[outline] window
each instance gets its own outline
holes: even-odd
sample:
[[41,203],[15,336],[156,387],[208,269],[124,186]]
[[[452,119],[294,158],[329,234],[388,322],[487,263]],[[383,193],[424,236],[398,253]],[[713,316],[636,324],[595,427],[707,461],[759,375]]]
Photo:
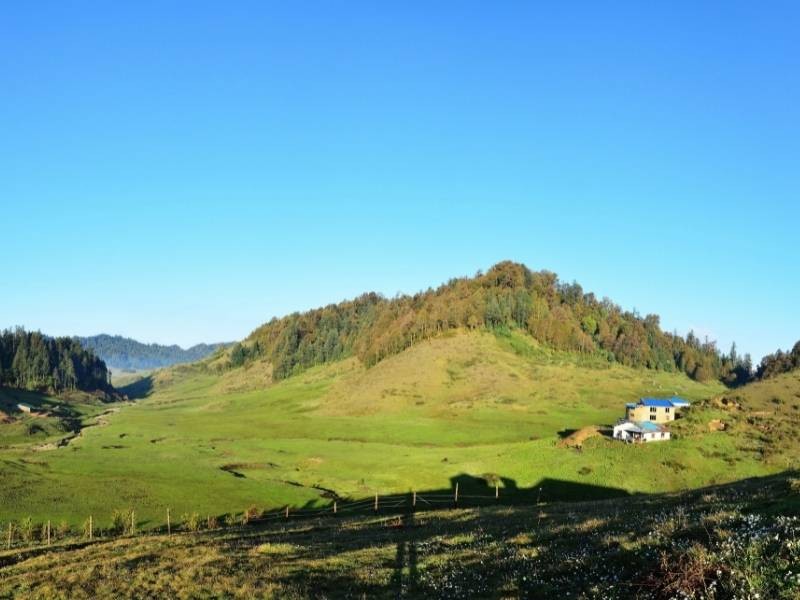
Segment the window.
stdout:
[[650,419],[651,421],[655,421],[657,417],[655,416],[657,415],[650,415]]
[[656,413],[657,411],[657,407],[651,407],[650,410],[651,413]]
[[666,407],[665,410],[666,413],[669,413],[670,412],[670,408],[668,407]]

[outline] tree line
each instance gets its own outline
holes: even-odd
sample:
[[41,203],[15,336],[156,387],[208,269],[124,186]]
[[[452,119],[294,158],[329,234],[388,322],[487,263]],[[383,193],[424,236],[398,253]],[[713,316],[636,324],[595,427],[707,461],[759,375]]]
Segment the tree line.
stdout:
[[576,283],[564,283],[552,272],[531,270],[521,264],[506,261],[493,266],[488,272],[451,280],[442,286],[412,295],[399,295],[390,299],[374,293],[322,308],[274,319],[257,329],[241,344],[233,345],[230,364],[238,366],[256,357],[266,357],[273,363],[273,378],[282,379],[311,366],[355,355],[368,367],[419,342],[454,329],[477,329],[516,328],[524,331],[543,344],[558,350],[596,354],[623,365],[670,371],[681,371],[698,381],[718,379],[733,383],[749,377],[746,359],[721,353],[713,341],[698,339],[691,331],[686,337],[662,331],[658,315],[641,316],[637,312],[624,310],[606,298],[599,299]]
[[756,374],[757,379],[764,379],[795,370],[800,368],[800,341],[798,341],[791,350],[786,352],[779,350],[764,357],[758,367]]
[[7,329],[0,332],[0,386],[4,386],[30,390],[46,390],[57,392],[80,389],[85,391],[110,390],[106,365],[92,352],[83,348],[76,339],[65,337],[52,338],[37,332],[28,332],[21,328],[11,330]]
[[145,344],[130,338],[126,338],[118,335],[101,334],[94,336],[77,338],[83,347],[92,350],[110,366],[122,369],[151,369],[165,367],[177,364],[193,362],[203,359],[227,344],[198,344],[187,349],[182,348],[176,345]]

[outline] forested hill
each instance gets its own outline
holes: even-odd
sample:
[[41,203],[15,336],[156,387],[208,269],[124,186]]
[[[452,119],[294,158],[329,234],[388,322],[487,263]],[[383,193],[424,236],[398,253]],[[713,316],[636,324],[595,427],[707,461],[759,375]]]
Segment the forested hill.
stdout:
[[38,332],[27,332],[20,328],[14,330],[5,330],[0,333],[0,386],[12,387],[31,390],[48,390],[56,392],[79,389],[84,391],[111,390],[105,363],[92,352],[83,348],[78,341],[66,337],[54,338],[48,337]]
[[540,342],[553,348],[581,353],[592,353],[629,366],[684,372],[694,379],[702,381],[718,378],[730,383],[745,382],[750,376],[749,357],[721,354],[713,342],[700,340],[691,333],[685,338],[662,331],[658,315],[643,316],[623,309],[607,299],[599,299],[576,283],[562,283],[553,272],[535,272],[518,263],[503,262],[476,276],[453,279],[438,288],[412,295],[404,295],[389,299],[374,293],[365,294],[353,300],[273,320],[255,330],[243,344],[236,344],[231,351],[231,364],[237,366],[257,356],[269,358],[273,365],[273,378],[281,379],[312,365],[354,355],[369,366],[420,341],[458,328],[519,328]]
[[84,347],[91,349],[107,363],[111,368],[128,369],[150,369],[170,366],[175,364],[193,362],[205,358],[226,344],[222,343],[208,344],[203,343],[184,349],[176,345],[145,344],[132,339],[116,335],[101,334],[95,336],[77,338]]
[[757,370],[756,375],[758,379],[764,379],[795,370],[800,369],[800,341],[798,341],[791,350],[786,352],[779,350],[773,354],[768,355],[763,358]]

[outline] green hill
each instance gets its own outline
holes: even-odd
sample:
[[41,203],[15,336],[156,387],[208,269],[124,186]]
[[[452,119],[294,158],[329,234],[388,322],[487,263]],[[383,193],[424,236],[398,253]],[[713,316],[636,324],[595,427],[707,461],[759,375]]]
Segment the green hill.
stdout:
[[493,266],[486,274],[478,273],[475,277],[454,279],[434,290],[388,299],[376,294],[365,294],[354,300],[273,320],[254,331],[244,344],[236,344],[231,351],[229,365],[236,367],[255,358],[266,358],[273,364],[273,378],[282,379],[310,367],[354,356],[368,366],[401,352],[419,342],[459,329],[480,329],[515,328],[525,332],[538,342],[554,349],[593,355],[628,366],[668,371],[680,371],[699,381],[715,379],[739,380],[744,362],[720,354],[712,341],[701,342],[691,332],[685,338],[662,331],[658,315],[642,317],[636,312],[625,311],[606,298],[599,300],[576,283],[563,283],[550,271],[533,272],[523,265],[507,261]]

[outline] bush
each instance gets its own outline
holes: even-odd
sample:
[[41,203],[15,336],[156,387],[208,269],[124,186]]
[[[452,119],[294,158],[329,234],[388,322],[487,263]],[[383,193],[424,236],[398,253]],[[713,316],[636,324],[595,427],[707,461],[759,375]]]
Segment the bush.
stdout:
[[262,512],[256,505],[252,505],[245,510],[242,518],[243,524],[246,524],[253,520],[260,518],[262,516]]
[[56,526],[56,533],[57,537],[61,538],[65,538],[70,534],[71,530],[70,526],[64,519]]
[[21,538],[25,542],[30,542],[34,539],[35,535],[34,525],[31,517],[29,516],[23,519],[20,523],[19,529]]
[[111,524],[109,529],[109,533],[113,535],[119,535],[125,532],[125,513],[120,510],[114,510],[111,517]]
[[216,529],[219,527],[219,522],[216,516],[213,516],[209,515],[206,521],[206,525],[207,529],[211,530]]
[[191,513],[183,514],[182,519],[183,523],[186,530],[192,532],[196,532],[200,530],[201,526],[201,519],[198,513],[195,512]]

